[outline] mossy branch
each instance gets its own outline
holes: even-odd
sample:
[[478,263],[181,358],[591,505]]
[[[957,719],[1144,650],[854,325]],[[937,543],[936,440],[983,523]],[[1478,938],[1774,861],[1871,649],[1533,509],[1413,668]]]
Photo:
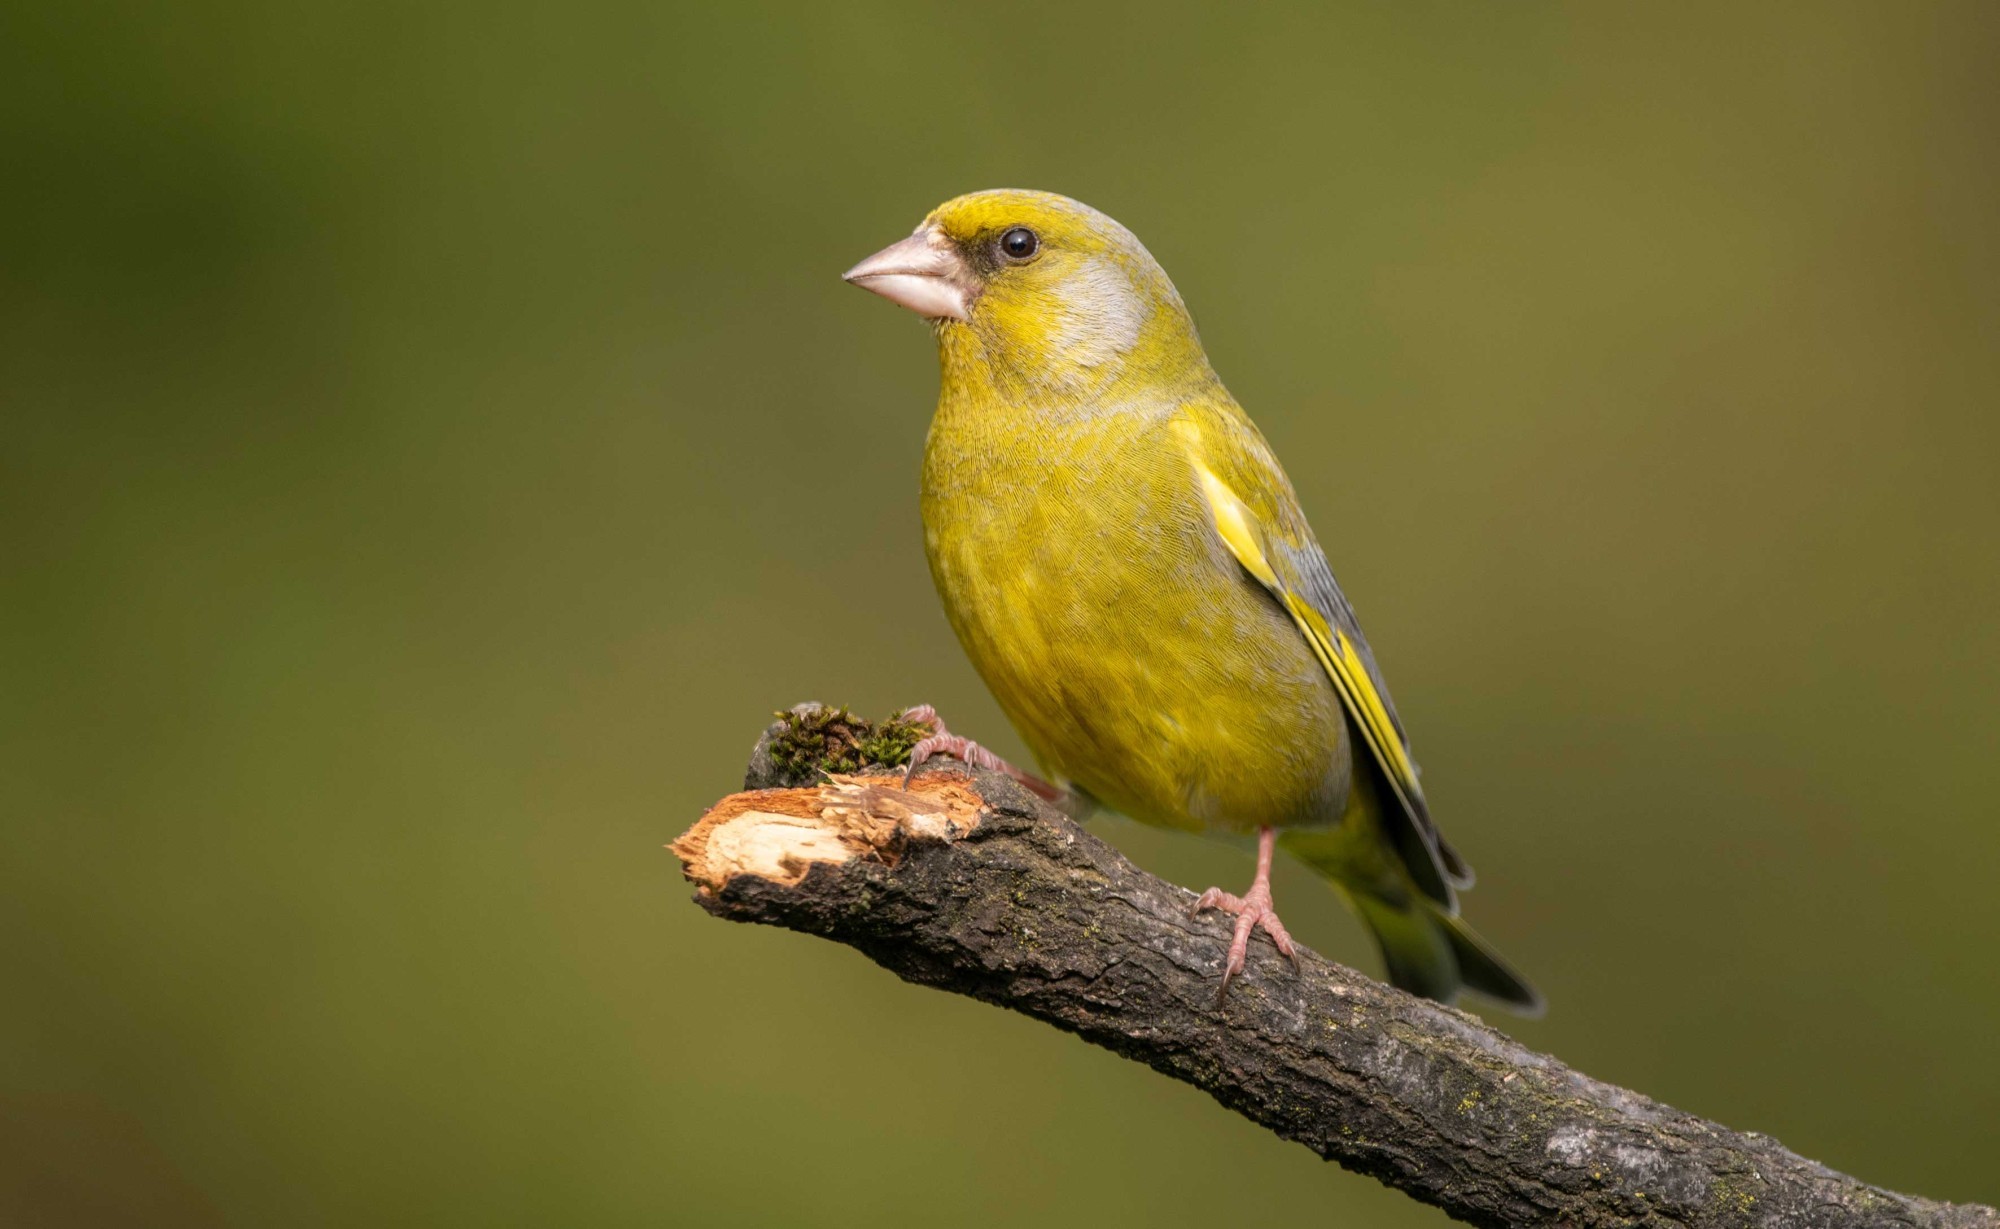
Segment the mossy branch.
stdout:
[[1191,893],[1153,877],[1006,778],[937,760],[904,791],[896,776],[837,776],[788,788],[764,788],[817,770],[810,740],[828,749],[837,774],[889,762],[909,730],[889,736],[844,712],[803,705],[770,729],[754,755],[748,791],[723,800],[674,844],[703,907],[718,917],[787,927],[852,945],[904,979],[961,993],[1038,1018],[1207,1091],[1224,1105],[1282,1136],[1478,1226],[1519,1226],[1845,1229],[1864,1226],[2000,1227],[2000,1213],[1985,1206],[1936,1202],[1875,1188],[1790,1152],[1768,1137],[1731,1130],[1573,1071],[1464,1013],[1395,990],[1306,951],[1298,975],[1265,944],[1254,945],[1251,967],[1219,1011],[1213,993],[1227,934],[1221,921],[1190,917]]
[[928,725],[894,716],[873,723],[844,708],[805,703],[775,714],[776,719],[756,745],[748,775],[760,785],[776,787],[799,786],[818,783],[825,773],[851,773],[870,768],[892,768],[906,764],[914,745],[935,731]]

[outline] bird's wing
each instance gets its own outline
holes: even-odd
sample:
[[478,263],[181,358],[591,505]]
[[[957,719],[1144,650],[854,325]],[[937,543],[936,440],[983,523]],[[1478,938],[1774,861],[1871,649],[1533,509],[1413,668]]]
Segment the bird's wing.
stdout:
[[1218,537],[1250,576],[1263,586],[1292,618],[1322,664],[1400,805],[1400,814],[1384,816],[1402,859],[1423,892],[1448,909],[1456,909],[1453,888],[1471,885],[1471,871],[1439,833],[1430,816],[1406,734],[1352,608],[1339,587],[1274,454],[1247,416],[1230,403],[1187,406],[1173,424],[1186,447]]

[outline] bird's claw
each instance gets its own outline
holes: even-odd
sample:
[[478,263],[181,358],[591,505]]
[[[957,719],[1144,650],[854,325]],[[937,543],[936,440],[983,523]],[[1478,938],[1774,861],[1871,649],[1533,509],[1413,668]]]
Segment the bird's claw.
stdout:
[[923,739],[912,747],[905,779],[906,788],[919,767],[932,756],[941,753],[951,756],[971,766],[1019,777],[1022,773],[999,757],[971,740],[947,733],[938,733]]
[[1065,790],[1013,765],[972,740],[952,734],[932,706],[925,704],[906,709],[898,718],[905,722],[929,725],[934,732],[911,747],[903,786],[907,789],[918,768],[935,754],[946,754],[976,768],[999,772],[1012,778],[1045,800],[1060,803],[1065,797]]
[[1261,877],[1242,898],[1213,887],[1207,889],[1196,901],[1190,912],[1193,917],[1210,910],[1218,910],[1235,915],[1232,938],[1216,1000],[1218,1008],[1225,1002],[1229,987],[1245,967],[1250,940],[1255,930],[1262,930],[1291,964],[1295,974],[1302,972],[1302,963],[1296,947],[1272,906],[1271,896],[1267,885]]
[[932,727],[934,733],[942,734],[947,732],[944,722],[933,706],[926,703],[905,709],[896,719],[901,722],[927,725]]

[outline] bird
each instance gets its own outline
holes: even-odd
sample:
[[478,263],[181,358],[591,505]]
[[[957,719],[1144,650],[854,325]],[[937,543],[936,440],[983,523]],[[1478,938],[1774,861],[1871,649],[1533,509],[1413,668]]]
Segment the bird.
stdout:
[[934,730],[912,750],[910,770],[937,753],[1007,772],[1078,816],[1102,808],[1154,826],[1257,840],[1256,873],[1242,896],[1210,887],[1191,910],[1234,915],[1216,1000],[1224,1005],[1257,930],[1298,967],[1297,948],[1273,906],[1269,872],[1280,847],[1333,883],[1375,938],[1392,985],[1449,1004],[1466,988],[1524,1014],[1540,1014],[1543,997],[1459,917],[1458,897],[1474,874],[1434,824],[1406,733],[1376,659],[1271,447],[1213,370],[1186,305],[1166,273],[1133,233],[1104,213],[1054,192],[1002,189],[963,194],[933,209],[911,234],[847,270],[845,280],[927,318],[935,334],[942,380],[922,459],[920,506],[928,564],[950,627],[1041,770],[1029,773],[948,729],[929,707],[910,711]]

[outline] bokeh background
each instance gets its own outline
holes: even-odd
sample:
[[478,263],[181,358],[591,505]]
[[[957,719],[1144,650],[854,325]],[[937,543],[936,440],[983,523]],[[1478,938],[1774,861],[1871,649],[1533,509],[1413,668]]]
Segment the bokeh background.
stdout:
[[[1179,282],[1222,372],[1284,458],[1389,671],[1444,825],[1483,873],[1467,913],[1547,989],[1549,1017],[1505,1028],[1576,1065],[1900,1190],[1997,1201],[2000,794],[2000,292],[2000,11],[1989,5],[1348,5],[1169,11],[1150,5],[8,5],[0,52],[0,1221],[26,1225],[1197,1224],[1437,1226],[1444,1218],[1248,1126],[1194,1092],[1025,1019],[903,984],[843,947],[707,919],[661,846],[736,783],[770,711],[810,697],[879,712],[926,700],[1002,751],[1021,753],[940,618],[921,556],[914,487],[936,370],[923,326],[836,276],[960,190],[1025,185],[1076,194],[1133,226]],[[1248,874],[1244,852],[1106,820],[1100,829],[1147,867],[1195,887]],[[1375,957],[1331,893],[1290,869],[1278,884],[1294,934],[1372,971]]]

